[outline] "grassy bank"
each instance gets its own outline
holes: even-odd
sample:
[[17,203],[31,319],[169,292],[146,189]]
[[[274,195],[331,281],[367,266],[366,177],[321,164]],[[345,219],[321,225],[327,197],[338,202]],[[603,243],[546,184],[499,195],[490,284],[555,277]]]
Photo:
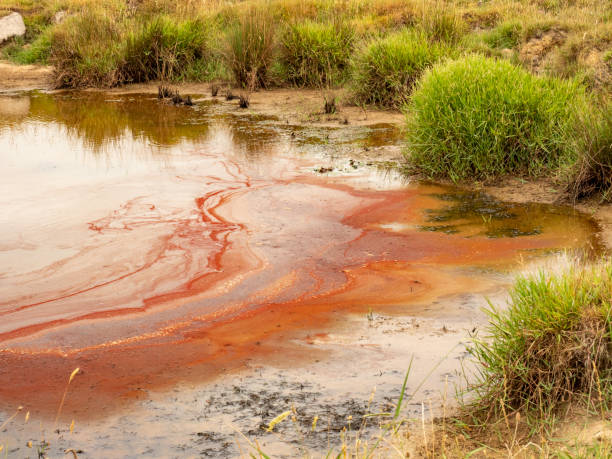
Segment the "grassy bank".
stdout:
[[[58,80],[58,84],[70,87],[91,85],[97,78],[87,78],[87,71],[98,72],[90,60],[101,57],[116,76],[103,82],[107,85],[122,84],[136,78],[209,79],[229,76],[235,59],[236,29],[242,29],[243,40],[253,40],[242,51],[245,58],[261,60],[258,66],[274,67],[274,84],[309,86],[341,84],[355,78],[346,71],[351,63],[356,65],[356,74],[359,79],[364,56],[355,56],[356,51],[378,45],[388,36],[387,47],[391,46],[398,33],[417,30],[433,44],[446,44],[445,49],[434,54],[450,56],[466,52],[501,57],[520,64],[536,73],[578,78],[594,90],[609,90],[611,83],[612,6],[597,0],[565,1],[533,0],[448,1],[394,0],[371,1],[365,0],[259,0],[237,1],[193,0],[182,2],[158,0],[96,2],[92,0],[4,0],[0,11],[20,11],[24,16],[28,31],[25,38],[4,45],[4,55],[19,62],[50,62],[58,67],[58,74],[79,68],[82,79]],[[135,76],[123,67],[131,68],[128,61],[135,59],[151,65],[147,59],[156,52],[159,66],[182,70]],[[266,22],[265,33],[252,22]],[[394,53],[405,53],[395,45]],[[65,42],[67,36],[75,38],[73,42]],[[256,47],[264,45],[264,55]],[[386,99],[376,103],[391,105]],[[190,64],[198,69],[185,69]]]

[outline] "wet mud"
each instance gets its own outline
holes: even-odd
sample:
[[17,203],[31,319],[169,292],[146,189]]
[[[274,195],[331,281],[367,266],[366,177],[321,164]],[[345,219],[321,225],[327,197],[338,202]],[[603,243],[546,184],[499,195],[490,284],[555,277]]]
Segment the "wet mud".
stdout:
[[[571,250],[594,254],[602,250],[596,222],[568,207],[532,204],[507,204],[483,195],[430,184],[411,183],[359,155],[372,148],[402,149],[400,134],[392,125],[337,128],[291,126],[271,116],[236,115],[214,101],[194,98],[194,107],[159,104],[154,95],[58,94],[32,93],[0,96],[0,154],[5,165],[0,176],[0,410],[9,414],[19,405],[49,427],[72,369],[81,369],[69,387],[54,448],[76,440],[108,455],[124,455],[130,441],[138,443],[137,454],[225,456],[243,454],[235,440],[236,430],[253,435],[282,409],[295,405],[298,429],[286,441],[266,440],[272,450],[294,455],[296,447],[322,449],[328,437],[343,429],[350,415],[354,432],[368,409],[388,410],[410,355],[420,356],[420,375],[451,350],[452,356],[425,390],[438,391],[455,369],[464,349],[457,345],[478,323],[484,294],[502,298],[512,270],[553,253]],[[325,419],[327,429],[301,445],[298,439],[316,414]],[[8,434],[23,438],[34,435],[28,426],[14,424]],[[371,408],[363,407],[374,384],[382,387]],[[81,435],[73,438],[64,430],[75,418]],[[356,389],[347,396],[344,390],[347,382]]]

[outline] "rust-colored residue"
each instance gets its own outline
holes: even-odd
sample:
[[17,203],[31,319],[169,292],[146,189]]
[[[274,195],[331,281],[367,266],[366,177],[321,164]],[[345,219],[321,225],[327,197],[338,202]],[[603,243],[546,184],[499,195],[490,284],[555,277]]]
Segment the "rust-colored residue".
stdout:
[[[148,389],[167,387],[181,380],[201,381],[242,366],[253,356],[289,361],[306,357],[290,344],[297,337],[305,343],[347,312],[367,312],[370,308],[402,311],[452,293],[479,291],[489,285],[476,274],[461,274],[457,267],[503,265],[539,249],[582,247],[590,243],[594,228],[583,219],[561,212],[539,213],[532,210],[496,209],[484,200],[475,216],[463,215],[469,206],[447,214],[434,213],[453,202],[431,195],[449,192],[439,187],[418,185],[382,190],[370,188],[372,172],[349,165],[351,177],[337,178],[314,175],[315,159],[281,154],[274,156],[275,149],[285,151],[311,137],[287,131],[238,119],[218,119],[204,108],[192,111],[157,103],[154,97],[105,101],[105,96],[35,95],[28,97],[4,97],[0,109],[0,209],[0,412],[18,407],[53,418],[71,372],[78,366],[82,371],[72,382],[63,412],[66,417],[102,416],[132,400],[144,397]],[[501,226],[521,220],[517,232]]]
[[[38,272],[14,277],[9,299],[1,304],[0,402],[6,407],[20,405],[44,415],[53,414],[71,371],[78,366],[83,370],[72,383],[65,410],[83,416],[103,415],[128,400],[141,398],[147,389],[166,386],[182,379],[203,379],[232,369],[255,355],[291,353],[283,338],[298,330],[318,329],[341,311],[366,311],[371,307],[394,307],[427,301],[446,294],[478,290],[484,281],[450,272],[445,266],[497,264],[512,261],[524,250],[574,246],[584,243],[584,237],[551,230],[538,235],[513,238],[468,237],[419,230],[425,209],[443,206],[423,188],[385,191],[357,190],[346,183],[315,178],[252,181],[230,161],[216,167],[206,183],[212,190],[192,200],[192,210],[185,213],[164,202],[134,198],[104,218],[89,222],[88,234],[78,233],[80,248],[73,256],[50,263]],[[91,272],[91,257],[98,256],[99,273]],[[33,292],[30,282],[45,288]]]

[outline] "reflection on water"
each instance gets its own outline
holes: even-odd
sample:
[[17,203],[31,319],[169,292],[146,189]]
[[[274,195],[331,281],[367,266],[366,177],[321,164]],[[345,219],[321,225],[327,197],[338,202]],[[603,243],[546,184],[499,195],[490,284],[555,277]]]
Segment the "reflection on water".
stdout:
[[446,193],[434,193],[432,196],[449,204],[436,209],[426,209],[426,224],[419,226],[422,230],[469,236],[486,236],[491,238],[528,236],[539,235],[547,227],[571,228],[576,219],[576,211],[570,207],[557,206],[548,204],[524,203],[511,203],[501,202],[482,192],[470,192],[451,190]]

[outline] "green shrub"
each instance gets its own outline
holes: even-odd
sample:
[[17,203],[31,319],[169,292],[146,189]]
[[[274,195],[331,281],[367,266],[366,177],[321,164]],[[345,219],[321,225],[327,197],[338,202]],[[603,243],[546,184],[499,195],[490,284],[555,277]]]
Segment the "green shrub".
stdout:
[[589,267],[575,267],[558,275],[543,271],[535,275],[519,278],[511,289],[509,306],[506,310],[492,307],[487,311],[491,322],[484,339],[475,338],[469,350],[476,360],[478,373],[472,388],[478,397],[470,405],[485,419],[492,415],[503,417],[517,409],[529,414],[537,414],[539,419],[554,413],[560,403],[576,397],[588,397],[596,405],[605,404],[611,389],[612,363],[612,262],[608,261]]
[[406,29],[383,38],[375,39],[358,52],[352,63],[353,71],[353,93],[358,103],[367,103],[391,107],[399,107],[406,102],[416,82],[424,70],[450,51],[443,45],[435,43],[429,43],[425,34],[414,30]]
[[137,31],[129,34],[126,40],[125,58],[122,67],[122,78],[126,81],[140,82],[158,79],[163,80],[170,80],[178,78],[199,61],[203,60],[206,55],[207,31],[204,22],[198,19],[179,22],[167,16],[156,16],[141,25]]
[[430,176],[445,176],[455,180],[470,178],[487,178],[507,173],[541,175],[575,159],[567,138],[574,112],[583,109],[584,89],[576,83],[553,78],[537,77],[508,62],[477,56],[470,56],[436,66],[426,72],[413,94],[407,121],[409,162]]
[[32,64],[37,63],[46,64],[49,58],[51,51],[51,47],[52,33],[50,29],[48,29],[37,37],[30,45],[20,46],[15,49],[14,53],[10,54],[9,58],[13,61],[19,64]]
[[253,89],[260,87],[266,87],[268,83],[267,74],[275,53],[275,32],[276,26],[272,14],[266,9],[252,6],[246,9],[238,18],[238,23],[229,30],[227,39],[228,47],[225,54],[227,65],[231,70],[237,83],[243,87]]
[[332,86],[343,80],[343,74],[348,65],[354,41],[354,33],[346,24],[320,23],[308,21],[289,26],[281,38],[280,59],[285,80],[294,85],[301,86],[315,86],[319,87]]

